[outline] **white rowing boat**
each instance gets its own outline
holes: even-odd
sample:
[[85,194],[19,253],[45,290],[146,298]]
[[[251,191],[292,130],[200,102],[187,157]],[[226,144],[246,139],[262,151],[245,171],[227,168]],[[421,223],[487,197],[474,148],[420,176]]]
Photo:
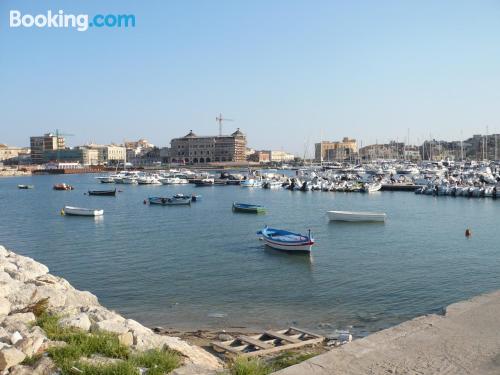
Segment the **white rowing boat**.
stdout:
[[68,206],[64,206],[63,211],[62,209],[62,214],[66,215],[81,216],[102,216],[104,212],[104,210],[92,209],[76,207]]
[[386,218],[386,214],[378,212],[367,212],[345,211],[328,211],[327,213],[330,221],[338,221],[361,222],[384,222]]

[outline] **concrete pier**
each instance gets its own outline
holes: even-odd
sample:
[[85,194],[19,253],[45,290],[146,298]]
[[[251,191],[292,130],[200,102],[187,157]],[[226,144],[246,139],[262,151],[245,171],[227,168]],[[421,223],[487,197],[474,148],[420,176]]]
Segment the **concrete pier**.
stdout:
[[367,374],[374,375],[391,374],[395,375],[400,374],[457,375],[462,374],[487,375],[500,374],[500,290],[447,306],[445,316],[435,314],[420,317],[355,341],[299,364],[277,372],[276,375],[322,375],[331,374],[354,375]]

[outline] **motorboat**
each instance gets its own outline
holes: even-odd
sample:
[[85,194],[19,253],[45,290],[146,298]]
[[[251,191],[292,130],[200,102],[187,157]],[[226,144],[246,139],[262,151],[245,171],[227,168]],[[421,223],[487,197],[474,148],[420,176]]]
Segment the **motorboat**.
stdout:
[[330,221],[337,221],[360,222],[384,222],[386,218],[386,213],[374,212],[340,211],[328,211],[327,213]]
[[33,189],[34,187],[34,185],[30,185],[20,184],[16,186],[19,188],[17,189]]
[[65,183],[60,183],[62,184],[57,184],[52,187],[54,188],[52,189],[61,191],[70,190],[74,190],[74,187]]

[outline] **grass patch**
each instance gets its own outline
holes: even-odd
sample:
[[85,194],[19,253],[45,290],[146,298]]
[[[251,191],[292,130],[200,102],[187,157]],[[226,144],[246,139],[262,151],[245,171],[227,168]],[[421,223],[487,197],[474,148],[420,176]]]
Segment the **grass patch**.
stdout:
[[[155,375],[163,374],[171,371],[180,365],[181,361],[180,356],[173,351],[153,350],[137,353],[133,353],[125,346],[119,343],[117,335],[102,331],[90,333],[74,328],[59,327],[59,316],[42,313],[38,318],[36,324],[44,330],[48,338],[55,341],[65,341],[67,346],[49,348],[48,353],[55,363],[61,370],[61,375],[74,375],[73,366],[79,369],[86,375],[139,375],[138,367],[149,368],[148,375]],[[80,358],[88,358],[95,354],[109,358],[120,359],[120,362],[100,365],[83,362]]]
[[316,355],[315,353],[284,352],[278,356],[266,361],[262,359],[256,358],[238,357],[230,364],[229,371],[230,375],[267,375],[271,373],[302,362]]
[[41,360],[42,354],[34,354],[36,355],[26,357],[21,363],[21,365],[32,366],[36,363],[37,363],[40,358]]
[[161,375],[169,372],[176,368],[180,365],[180,358],[178,354],[174,352],[170,351],[152,350],[142,352],[140,353],[134,354],[130,357],[130,361],[137,367],[144,367],[149,368],[147,375]]
[[317,355],[313,353],[304,353],[284,352],[270,361],[271,366],[274,368],[274,372],[284,368],[300,363]]
[[255,358],[237,357],[232,363],[230,367],[230,375],[267,375],[273,372],[273,368],[267,364],[262,360]]

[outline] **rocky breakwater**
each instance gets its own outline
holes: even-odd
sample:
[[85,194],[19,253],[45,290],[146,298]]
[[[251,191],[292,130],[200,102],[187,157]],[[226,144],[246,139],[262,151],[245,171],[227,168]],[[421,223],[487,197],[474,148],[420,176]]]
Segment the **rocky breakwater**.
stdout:
[[[19,255],[0,246],[0,375],[14,375],[33,374],[46,375],[60,373],[61,369],[51,355],[51,348],[64,346],[68,344],[62,340],[55,340],[39,322],[41,313],[56,317],[57,329],[63,330],[67,328],[82,335],[94,336],[98,333],[109,332],[112,338],[119,341],[119,347],[126,350],[127,355],[137,355],[153,350],[167,350],[178,355],[180,367],[174,370],[172,374],[213,374],[222,368],[222,363],[214,356],[200,348],[189,344],[176,337],[158,335],[134,320],[125,318],[115,312],[111,311],[100,305],[96,296],[86,291],[80,291],[71,286],[67,280],[50,274],[46,266],[27,257]],[[139,370],[142,366],[138,366],[138,373],[148,373],[147,368]],[[84,373],[80,368],[74,368],[74,373]]]

